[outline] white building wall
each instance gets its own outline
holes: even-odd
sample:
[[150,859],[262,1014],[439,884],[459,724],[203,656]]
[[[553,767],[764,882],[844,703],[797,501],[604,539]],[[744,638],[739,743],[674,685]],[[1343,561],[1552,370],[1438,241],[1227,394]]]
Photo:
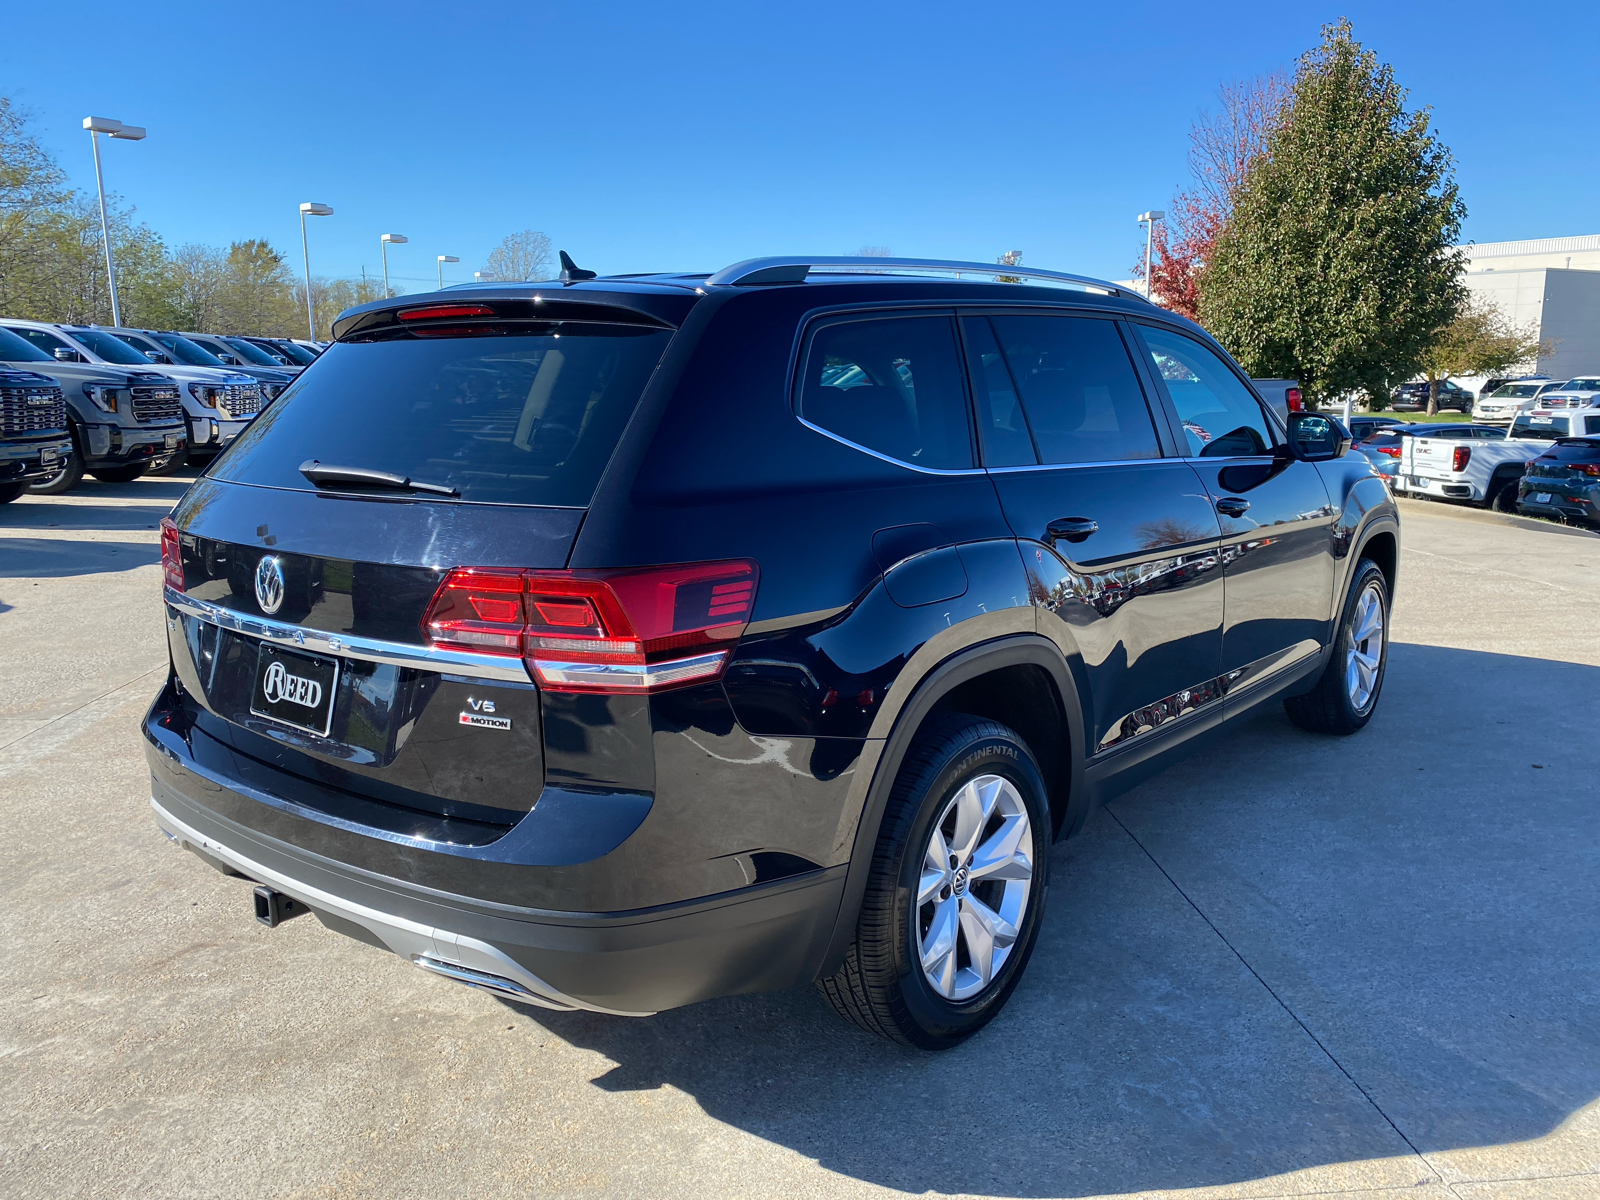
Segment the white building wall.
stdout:
[[1552,350],[1538,359],[1537,372],[1556,378],[1600,372],[1600,270],[1532,268],[1468,273],[1462,280],[1478,299],[1492,304],[1513,323],[1532,332],[1539,341],[1552,343]]
[[1462,246],[1469,256],[1466,271],[1471,274],[1544,268],[1564,270],[1600,270],[1600,234],[1560,238],[1533,239]]

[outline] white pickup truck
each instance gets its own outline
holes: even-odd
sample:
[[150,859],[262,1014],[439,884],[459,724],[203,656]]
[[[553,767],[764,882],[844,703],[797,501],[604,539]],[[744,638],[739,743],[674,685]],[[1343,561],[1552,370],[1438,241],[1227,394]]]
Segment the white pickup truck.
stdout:
[[1480,429],[1472,436],[1430,437],[1420,434],[1403,437],[1393,486],[1397,493],[1476,503],[1503,512],[1516,512],[1517,487],[1528,462],[1537,457],[1559,437],[1600,435],[1600,407],[1580,410],[1553,411],[1540,409],[1518,415],[1508,431]]

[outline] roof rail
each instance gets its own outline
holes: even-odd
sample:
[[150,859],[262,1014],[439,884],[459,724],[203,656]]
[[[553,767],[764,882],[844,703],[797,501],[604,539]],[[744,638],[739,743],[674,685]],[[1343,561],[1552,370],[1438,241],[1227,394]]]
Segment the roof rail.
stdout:
[[1035,280],[1113,295],[1145,298],[1139,293],[1109,282],[1089,277],[1014,265],[908,258],[840,256],[799,258],[767,257],[746,260],[726,267],[707,278],[706,285],[748,286],[804,282],[810,274],[831,275],[894,275],[932,272],[988,276],[995,279],[1022,279]]

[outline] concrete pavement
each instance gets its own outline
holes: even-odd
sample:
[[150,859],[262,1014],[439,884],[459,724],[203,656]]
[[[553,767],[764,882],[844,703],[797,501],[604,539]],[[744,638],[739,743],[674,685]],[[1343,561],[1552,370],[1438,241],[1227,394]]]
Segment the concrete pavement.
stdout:
[[304,919],[269,932],[250,917],[249,886],[170,846],[154,827],[136,725],[164,668],[156,523],[182,483],[143,480],[0,507],[0,1012],[0,1195],[116,1196],[995,1195],[1586,1197],[1600,1196],[1600,827],[1593,730],[1600,685],[1600,538],[1421,502],[1404,502],[1405,544],[1390,666],[1380,714],[1362,735],[1337,741],[1300,733],[1274,710],[1096,813],[1083,837],[1057,848],[1048,922],[1028,974],[1005,1013],[979,1038],[941,1057],[909,1053],[845,1026],[810,992],[734,998],[637,1021],[522,1009],[446,983]]

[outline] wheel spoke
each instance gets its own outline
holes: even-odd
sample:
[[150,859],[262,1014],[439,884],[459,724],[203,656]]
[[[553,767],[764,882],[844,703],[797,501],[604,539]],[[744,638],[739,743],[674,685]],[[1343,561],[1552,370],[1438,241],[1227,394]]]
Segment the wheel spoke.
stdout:
[[953,897],[937,904],[927,935],[923,938],[920,949],[922,967],[929,980],[946,996],[953,995],[954,988],[959,911],[959,901]]
[[982,902],[969,894],[961,900],[961,932],[966,941],[973,970],[986,985],[993,976],[995,951],[1009,948],[1017,939],[1017,929]]
[[980,789],[976,778],[962,787],[955,800],[957,817],[954,831],[950,841],[950,849],[960,863],[967,863],[987,820],[987,814],[993,803],[992,794],[986,799],[983,793],[994,789]]
[[1364,595],[1362,604],[1357,614],[1353,639],[1358,644],[1381,632],[1382,624],[1382,613],[1381,606],[1373,593],[1369,592]]
[[941,888],[948,882],[951,875],[948,847],[939,828],[935,826],[931,834],[920,877],[917,901],[919,907],[933,899]]
[[1029,825],[1024,816],[1017,814],[1007,818],[996,833],[977,848],[970,864],[970,879],[975,882],[985,879],[1026,880],[1032,877],[1031,862],[1022,843],[1029,832]]

